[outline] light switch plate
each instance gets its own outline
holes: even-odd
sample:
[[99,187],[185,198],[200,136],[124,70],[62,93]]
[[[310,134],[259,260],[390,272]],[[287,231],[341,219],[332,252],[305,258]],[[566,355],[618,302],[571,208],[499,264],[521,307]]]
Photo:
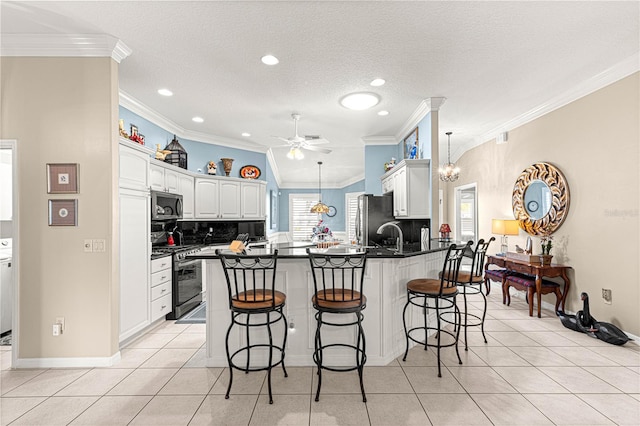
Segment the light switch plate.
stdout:
[[106,240],[102,239],[93,239],[92,244],[93,252],[105,252],[105,250]]

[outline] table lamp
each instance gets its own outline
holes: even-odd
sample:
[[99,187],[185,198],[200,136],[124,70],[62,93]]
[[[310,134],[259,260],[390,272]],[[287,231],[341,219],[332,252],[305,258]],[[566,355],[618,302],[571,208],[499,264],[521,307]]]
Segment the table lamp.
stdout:
[[442,241],[447,241],[450,239],[450,235],[451,229],[449,225],[450,224],[442,223],[439,229],[440,237],[441,242]]
[[501,255],[506,255],[508,248],[507,235],[519,235],[519,224],[518,220],[492,219],[492,234],[502,235],[501,242]]

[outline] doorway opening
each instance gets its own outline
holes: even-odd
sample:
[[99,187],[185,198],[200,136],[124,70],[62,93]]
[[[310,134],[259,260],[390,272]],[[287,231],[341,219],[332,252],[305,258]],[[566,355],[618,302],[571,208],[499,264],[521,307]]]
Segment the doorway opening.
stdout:
[[457,239],[464,242],[469,241],[477,241],[478,235],[477,204],[477,184],[474,183],[461,186],[455,188],[455,214]]

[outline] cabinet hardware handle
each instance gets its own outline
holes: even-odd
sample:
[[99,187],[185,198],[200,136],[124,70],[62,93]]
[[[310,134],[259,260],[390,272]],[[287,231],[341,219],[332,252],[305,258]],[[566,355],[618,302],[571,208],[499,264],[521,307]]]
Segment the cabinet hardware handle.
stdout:
[[162,288],[161,293],[163,293],[167,290],[165,289],[163,289]]
[[161,310],[163,310],[168,306],[166,305],[162,305],[161,308]]
[[162,276],[161,279],[161,280],[165,280],[167,277],[166,276]]

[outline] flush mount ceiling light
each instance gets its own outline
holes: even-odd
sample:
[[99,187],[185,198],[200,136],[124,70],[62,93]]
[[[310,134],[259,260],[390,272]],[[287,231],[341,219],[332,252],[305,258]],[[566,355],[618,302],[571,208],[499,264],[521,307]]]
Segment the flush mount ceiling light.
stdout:
[[204,121],[205,120],[201,117],[197,116],[192,118],[192,121],[198,123],[203,123]]
[[341,105],[348,109],[357,110],[363,110],[368,109],[378,104],[380,100],[379,96],[373,93],[367,92],[362,92],[358,93],[354,93],[347,95],[340,100]]
[[450,156],[450,136],[453,132],[445,132],[448,137],[448,154],[447,158],[448,162],[444,166],[439,168],[439,177],[441,181],[448,182],[452,182],[456,181],[459,177],[460,169],[455,164],[451,163]]
[[325,214],[329,212],[329,207],[321,201],[321,165],[324,164],[320,161],[317,163],[319,167],[319,199],[318,203],[311,207],[310,212],[310,213]]
[[166,96],[168,97],[173,95],[173,92],[168,89],[164,88],[162,88],[157,91],[159,95]]
[[383,110],[376,113],[380,116],[385,116],[389,115],[389,112],[385,110]]
[[250,137],[251,135],[251,134],[247,132],[243,132],[241,135],[241,136],[246,137]]
[[380,78],[377,78],[372,81],[371,81],[370,85],[376,87],[378,87],[383,85],[387,82],[385,80]]
[[292,146],[287,154],[287,158],[292,159],[300,160],[304,158],[304,155],[300,148],[295,146]]
[[271,55],[266,55],[262,57],[261,60],[265,65],[275,65],[279,63],[279,61],[275,56]]

